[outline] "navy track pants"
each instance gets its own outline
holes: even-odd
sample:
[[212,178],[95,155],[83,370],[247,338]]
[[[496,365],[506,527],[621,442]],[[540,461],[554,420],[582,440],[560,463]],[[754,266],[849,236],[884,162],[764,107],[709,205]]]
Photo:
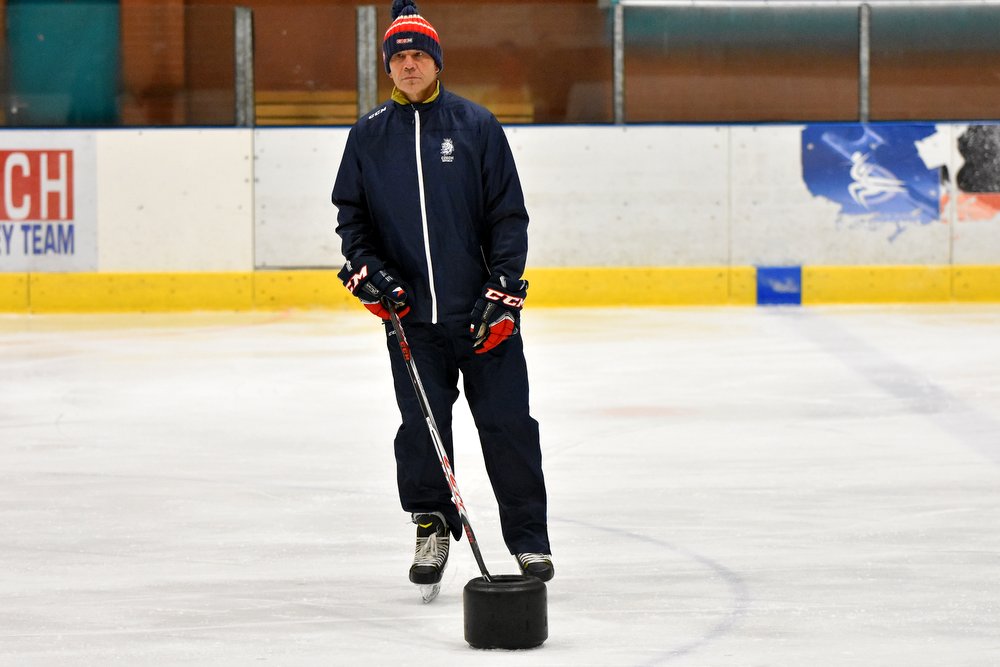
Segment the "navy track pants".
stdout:
[[[485,354],[475,355],[467,323],[409,323],[403,320],[404,330],[445,449],[453,468],[452,409],[459,395],[458,386],[459,376],[478,431],[486,469],[498,504],[502,534],[510,553],[551,553],[547,531],[546,498],[537,421],[529,413],[527,370],[520,333]],[[461,523],[391,325],[386,324],[387,338],[396,397],[403,421],[394,440],[398,487],[402,508],[408,512],[441,512],[447,519],[453,535],[458,539],[462,532]]]

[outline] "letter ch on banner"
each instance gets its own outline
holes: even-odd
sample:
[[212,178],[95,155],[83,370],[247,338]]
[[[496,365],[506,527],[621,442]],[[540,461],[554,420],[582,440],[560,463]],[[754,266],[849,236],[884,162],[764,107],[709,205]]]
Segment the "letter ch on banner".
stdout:
[[14,132],[0,137],[0,272],[47,271],[87,271],[96,269],[96,184],[93,133],[69,133],[47,138],[28,132]]

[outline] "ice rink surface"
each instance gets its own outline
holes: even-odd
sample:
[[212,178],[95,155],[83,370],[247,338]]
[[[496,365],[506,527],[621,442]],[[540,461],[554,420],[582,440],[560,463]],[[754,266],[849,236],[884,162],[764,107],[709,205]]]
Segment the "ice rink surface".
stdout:
[[[0,317],[0,666],[12,665],[391,665],[1000,666],[1000,306],[942,306],[794,308],[706,308],[525,311],[523,325],[531,378],[533,412],[541,423],[556,577],[548,586],[549,640],[539,649],[517,652],[471,650],[463,640],[462,586],[479,573],[465,540],[453,546],[441,596],[426,606],[406,578],[415,532],[396,497],[391,442],[397,423],[382,329],[368,313],[349,312]],[[500,538],[495,506],[468,411],[461,399],[456,409],[456,474],[488,565],[497,574],[516,572]]]

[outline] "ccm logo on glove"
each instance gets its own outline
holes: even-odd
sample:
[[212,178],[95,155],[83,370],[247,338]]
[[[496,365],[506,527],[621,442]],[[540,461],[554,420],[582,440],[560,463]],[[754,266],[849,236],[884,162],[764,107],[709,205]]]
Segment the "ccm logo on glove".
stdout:
[[523,308],[524,298],[514,296],[494,289],[487,286],[484,291],[484,298],[499,302],[508,307],[520,309]]
[[[366,279],[368,275],[368,267],[366,263],[356,274],[350,276],[344,284],[347,289],[353,294],[362,281]],[[351,265],[349,263],[344,267],[346,268]]]
[[353,270],[352,262],[348,261],[338,274],[347,289],[352,292],[370,312],[385,320],[390,320],[390,308],[396,311],[400,318],[409,313],[410,307],[406,302],[408,297],[407,291],[403,284],[384,269],[378,260],[368,259],[357,271]]
[[510,281],[504,276],[492,277],[484,287],[481,296],[477,301],[471,314],[470,333],[473,338],[473,344],[476,354],[483,354],[493,349],[518,332],[519,314],[526,296],[527,281]]

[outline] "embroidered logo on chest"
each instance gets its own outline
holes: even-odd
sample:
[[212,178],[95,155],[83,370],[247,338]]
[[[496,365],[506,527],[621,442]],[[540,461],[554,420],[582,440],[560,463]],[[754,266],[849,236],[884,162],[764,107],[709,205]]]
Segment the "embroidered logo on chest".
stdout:
[[451,138],[444,138],[442,142],[440,152],[442,163],[450,163],[454,161],[454,157],[455,149],[453,141]]

